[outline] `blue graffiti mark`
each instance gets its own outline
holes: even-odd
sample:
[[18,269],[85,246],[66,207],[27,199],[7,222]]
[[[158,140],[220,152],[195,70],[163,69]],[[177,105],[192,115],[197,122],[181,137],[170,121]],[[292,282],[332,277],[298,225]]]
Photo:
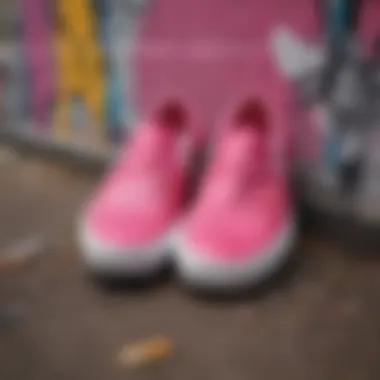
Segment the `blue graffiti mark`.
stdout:
[[112,46],[112,24],[113,11],[111,1],[107,0],[93,0],[93,5],[99,21],[99,35],[101,43],[102,44],[105,58],[105,66],[107,73],[106,77],[108,78],[105,109],[109,138],[113,141],[118,141],[122,132],[124,122],[123,113],[123,109],[124,103],[122,85],[117,71],[115,67]]
[[127,48],[131,46],[130,42],[134,40],[135,26],[135,22],[139,15],[135,8],[126,3],[120,2],[116,0],[93,0],[94,8],[98,16],[99,24],[99,36],[103,49],[106,61],[106,68],[108,81],[105,107],[108,127],[108,135],[111,140],[116,142],[121,139],[125,129],[126,124],[129,126],[135,122],[135,116],[133,104],[132,69]]
[[332,129],[326,139],[325,144],[325,162],[327,166],[333,170],[335,170],[339,167],[341,158],[342,145],[342,141],[341,136],[337,133],[336,129]]

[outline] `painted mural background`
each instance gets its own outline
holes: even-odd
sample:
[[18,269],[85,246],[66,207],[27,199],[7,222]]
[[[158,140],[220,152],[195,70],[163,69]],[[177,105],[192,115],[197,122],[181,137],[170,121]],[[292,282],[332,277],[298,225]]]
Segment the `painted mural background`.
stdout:
[[146,1],[138,0],[18,0],[18,2],[7,6],[6,13],[7,17],[0,33],[8,36],[0,48],[0,83],[3,108],[2,112],[8,120],[8,128],[85,148],[96,149],[108,149],[119,140],[124,130],[134,122],[135,114],[131,93],[133,84],[132,79],[131,52],[140,14],[146,5]]

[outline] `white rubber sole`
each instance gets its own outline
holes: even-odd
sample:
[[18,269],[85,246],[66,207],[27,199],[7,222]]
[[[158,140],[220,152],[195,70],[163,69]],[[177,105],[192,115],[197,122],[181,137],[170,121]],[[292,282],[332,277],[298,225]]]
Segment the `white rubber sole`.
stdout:
[[79,228],[78,239],[84,261],[88,268],[94,273],[106,276],[120,276],[143,277],[152,275],[159,271],[165,266],[168,261],[170,253],[169,234],[148,245],[134,247],[116,246],[103,241],[97,237],[82,223]]
[[176,265],[179,277],[186,283],[192,286],[203,288],[217,289],[221,290],[226,289],[245,288],[243,287],[254,285],[264,280],[272,274],[284,264],[295,242],[296,230],[296,226],[294,221],[289,221],[282,230],[273,243],[260,253],[256,253],[247,260],[236,262],[225,262],[208,259],[208,255],[201,254],[192,248],[179,236],[175,244],[175,251]]

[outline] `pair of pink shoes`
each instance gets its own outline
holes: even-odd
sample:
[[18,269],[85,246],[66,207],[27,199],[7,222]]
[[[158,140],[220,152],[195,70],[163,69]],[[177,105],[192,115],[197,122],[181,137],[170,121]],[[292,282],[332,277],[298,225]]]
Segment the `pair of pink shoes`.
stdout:
[[240,288],[260,281],[276,270],[285,260],[295,238],[294,214],[288,192],[286,173],[273,148],[272,131],[276,126],[272,124],[264,106],[256,99],[248,99],[237,107],[223,123],[217,126],[207,149],[207,163],[194,200],[185,207],[192,169],[195,158],[204,147],[205,133],[186,107],[179,102],[168,102],[159,108],[151,118],[137,127],[135,133],[123,149],[122,153],[90,201],[82,218],[79,235],[85,261],[92,270],[108,275],[143,276],[154,274],[170,261],[174,261],[179,277],[192,285],[214,289]]

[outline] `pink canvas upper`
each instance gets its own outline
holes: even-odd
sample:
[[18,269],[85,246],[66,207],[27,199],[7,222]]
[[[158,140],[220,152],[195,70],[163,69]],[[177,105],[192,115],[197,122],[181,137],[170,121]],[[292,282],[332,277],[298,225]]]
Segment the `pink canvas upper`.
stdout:
[[221,135],[217,142],[197,200],[191,212],[185,225],[185,241],[196,251],[209,256],[213,259],[228,260],[235,260],[244,259],[249,256],[258,254],[270,244],[287,222],[290,214],[290,205],[284,179],[285,173],[276,163],[276,156],[271,146],[271,137],[272,133],[269,129],[275,126],[268,124],[268,119],[257,112],[261,106],[247,102],[247,115],[237,113],[234,119],[230,120],[226,127],[221,127]]
[[157,114],[165,115],[166,120],[160,116],[154,117],[149,121],[138,126],[135,134],[123,148],[121,155],[90,202],[86,214],[86,222],[89,229],[100,239],[116,245],[127,245],[131,246],[149,244],[166,232],[180,212],[186,178],[185,162],[188,161],[195,142],[195,129],[182,108],[169,110],[171,105],[163,107]]

